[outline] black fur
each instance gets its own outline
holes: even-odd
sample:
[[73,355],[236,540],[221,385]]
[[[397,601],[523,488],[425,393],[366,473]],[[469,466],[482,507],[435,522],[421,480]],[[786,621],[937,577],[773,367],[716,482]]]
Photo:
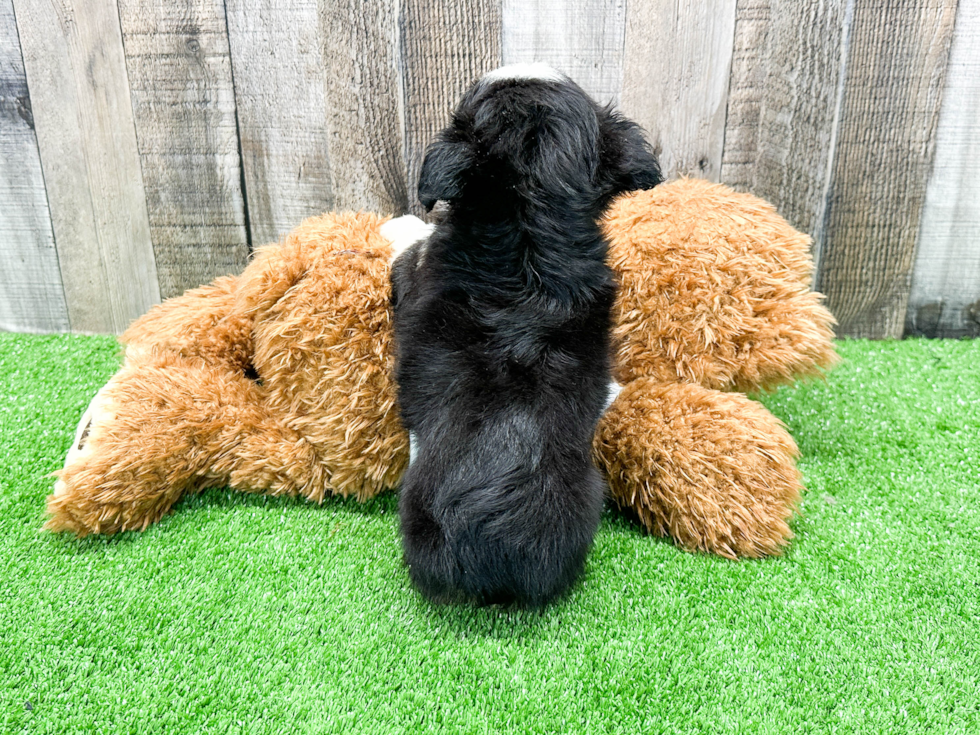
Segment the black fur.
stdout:
[[580,575],[598,523],[605,486],[590,457],[593,432],[604,407],[608,388],[610,311],[616,289],[606,261],[607,246],[596,223],[612,197],[624,191],[652,187],[661,181],[658,165],[638,127],[607,108],[599,108],[575,83],[511,79],[473,85],[456,109],[451,124],[428,149],[419,181],[419,198],[428,209],[439,199],[449,202],[446,216],[429,239],[413,246],[394,262],[392,277],[399,399],[404,422],[418,451],[404,478],[399,506],[405,559],[413,582],[431,600],[540,606],[564,592]]

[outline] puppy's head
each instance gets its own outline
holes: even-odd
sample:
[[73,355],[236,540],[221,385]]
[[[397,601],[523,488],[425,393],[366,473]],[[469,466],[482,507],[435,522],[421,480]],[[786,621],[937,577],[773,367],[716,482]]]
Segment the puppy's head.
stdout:
[[600,211],[614,196],[627,191],[651,188],[662,181],[659,166],[639,127],[608,107],[599,107],[579,86],[558,72],[544,65],[517,65],[490,72],[467,91],[454,113],[451,123],[428,148],[422,167],[418,193],[421,202],[429,211],[437,201],[480,207],[514,206],[523,200],[563,206],[574,200]]

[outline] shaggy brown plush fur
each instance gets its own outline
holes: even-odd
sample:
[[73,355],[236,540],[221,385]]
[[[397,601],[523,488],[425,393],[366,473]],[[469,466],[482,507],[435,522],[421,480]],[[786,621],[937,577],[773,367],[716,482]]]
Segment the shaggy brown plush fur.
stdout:
[[[306,220],[280,244],[261,249],[240,278],[227,277],[156,307],[123,334],[127,362],[91,403],[49,503],[48,528],[86,534],[145,528],[166,513],[183,493],[209,486],[229,485],[244,491],[300,495],[318,502],[331,493],[366,498],[398,485],[408,461],[408,442],[395,406],[388,283],[391,244],[377,232],[384,219],[363,214],[326,215]],[[597,465],[607,475],[613,497],[652,533],[670,535],[684,548],[735,557],[778,553],[791,536],[788,524],[801,490],[794,445],[781,423],[760,405],[727,390],[760,389],[818,372],[834,362],[830,315],[810,289],[809,242],[759,199],[698,180],[681,180],[615,201],[604,222],[621,286],[615,312],[616,370],[624,389],[602,419],[593,444]]]
[[387,286],[391,244],[377,233],[382,219],[368,213],[311,217],[279,244],[261,249],[240,278],[225,278],[159,305],[132,325],[121,338],[126,345],[126,364],[93,401],[53,495],[48,498],[49,530],[70,530],[80,535],[145,528],[160,518],[187,491],[225,484],[245,491],[296,495],[320,502],[326,494],[353,495],[363,500],[397,484],[408,461],[408,442],[395,409]]
[[777,554],[792,535],[786,521],[799,500],[802,484],[794,463],[798,449],[780,421],[759,404],[740,394],[723,392],[690,384],[667,384],[642,376],[627,385],[604,415],[595,437],[594,450],[597,464],[605,470],[613,499],[623,508],[631,510],[648,530],[658,536],[668,535],[688,551],[707,551],[731,558]]
[[614,338],[618,349],[617,378],[622,384],[643,374],[663,382],[688,382],[716,389],[747,391],[772,387],[817,373],[835,363],[831,314],[820,304],[822,297],[810,290],[812,266],[809,237],[793,229],[771,205],[754,196],[737,193],[725,186],[696,179],[685,179],[617,199],[606,213],[605,226],[610,240],[610,263],[619,276],[620,286],[614,315]]

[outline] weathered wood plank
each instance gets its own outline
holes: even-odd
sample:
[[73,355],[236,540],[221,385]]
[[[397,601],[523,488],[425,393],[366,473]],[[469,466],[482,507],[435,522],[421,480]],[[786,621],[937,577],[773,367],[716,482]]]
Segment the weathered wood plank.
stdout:
[[501,63],[501,14],[498,0],[475,0],[466,4],[445,3],[440,0],[404,0],[399,20],[403,95],[405,156],[407,165],[408,201],[410,211],[421,215],[422,209],[417,198],[418,179],[426,147],[449,121],[451,112],[461,95],[472,82]]
[[227,13],[250,232],[253,245],[275,241],[306,218],[334,207],[328,151],[328,125],[324,95],[325,75],[317,0],[298,0],[285,5],[275,0],[227,0]]
[[151,234],[162,298],[169,298],[224,274],[240,272],[247,262],[248,250],[230,60],[222,0],[193,0],[177,3],[166,0],[118,0],[137,140],[139,147]]
[[323,52],[325,98],[331,185],[335,209],[368,209],[383,213],[404,213],[408,207],[405,164],[403,158],[403,121],[401,105],[401,88],[398,70],[397,10],[395,0],[339,0],[319,6],[319,15]]
[[980,82],[980,1],[960,0],[957,13],[936,139],[936,152],[923,210],[906,324],[906,333],[936,337],[980,337]]
[[59,332],[69,330],[68,315],[55,247],[35,134],[31,105],[11,0],[0,0],[0,331]]
[[148,220],[116,2],[108,0],[14,0],[42,165],[72,331],[81,332],[119,332],[160,299]]
[[741,191],[753,192],[755,168],[759,147],[760,121],[766,87],[768,42],[773,0],[738,0],[737,4],[727,108],[721,174],[721,181]]
[[667,177],[690,174],[716,181],[720,179],[728,91],[733,48],[736,0],[694,0],[680,4],[670,0],[643,0],[627,4],[624,61],[624,77],[621,104],[623,111],[648,131]]
[[827,295],[827,306],[838,318],[840,335],[877,338],[901,336],[904,327],[916,238],[930,169],[957,0],[910,0],[883,4],[867,0],[855,1],[842,104],[826,219],[826,232],[817,287]]
[[503,0],[502,15],[502,64],[544,62],[566,73],[600,103],[613,102],[619,104],[623,81],[623,62],[626,19],[626,0]]
[[814,236],[817,256],[822,244],[829,180],[842,99],[842,74],[850,19],[847,0],[743,0],[739,3],[721,180],[772,201],[783,216],[796,227]]

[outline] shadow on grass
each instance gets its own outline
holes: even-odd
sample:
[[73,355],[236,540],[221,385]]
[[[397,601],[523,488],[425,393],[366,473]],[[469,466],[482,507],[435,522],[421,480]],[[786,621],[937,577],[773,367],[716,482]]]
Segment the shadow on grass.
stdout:
[[274,496],[236,491],[229,488],[211,488],[202,491],[189,493],[181,498],[161,520],[142,531],[126,531],[111,535],[95,534],[78,538],[69,533],[49,534],[57,548],[70,553],[82,553],[102,550],[110,546],[134,544],[145,538],[155,538],[159,535],[179,533],[182,517],[189,517],[196,511],[211,509],[227,509],[229,513],[237,509],[254,508],[267,509],[270,514],[292,510],[298,513],[309,510],[339,510],[354,516],[378,517],[397,514],[397,492],[387,491],[367,501],[361,502],[352,497],[329,497],[319,504],[294,496]]
[[436,627],[445,629],[455,637],[462,639],[475,637],[508,640],[532,639],[538,637],[540,629],[547,627],[556,617],[560,617],[567,606],[571,604],[581,586],[580,580],[562,597],[541,609],[527,609],[514,605],[479,605],[472,603],[433,604],[428,601],[416,590],[412,591],[418,611],[429,618]]
[[316,508],[342,510],[353,514],[373,516],[397,512],[397,493],[393,491],[386,491],[372,499],[362,502],[352,497],[345,498],[338,496],[327,497],[319,504],[298,496],[274,496],[257,493],[242,492],[228,488],[213,488],[186,495],[175,504],[172,513],[176,515],[193,509],[212,508],[237,508],[258,507],[272,510],[290,508]]

